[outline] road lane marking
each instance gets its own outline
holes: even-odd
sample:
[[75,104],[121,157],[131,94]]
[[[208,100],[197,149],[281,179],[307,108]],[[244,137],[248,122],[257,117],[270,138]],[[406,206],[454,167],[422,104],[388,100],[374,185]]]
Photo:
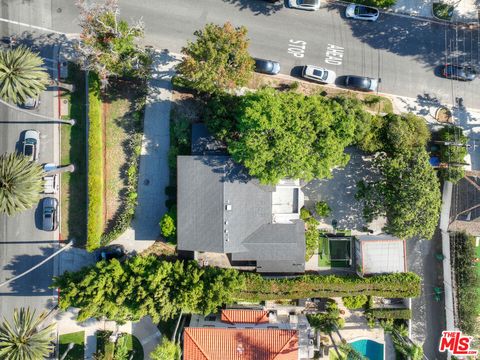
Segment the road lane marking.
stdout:
[[327,64],[334,65],[341,65],[343,60],[344,52],[344,48],[333,44],[328,44],[326,52],[326,56],[325,61]]
[[290,39],[289,41],[288,50],[287,50],[289,54],[291,54],[296,57],[303,58],[305,53],[306,46],[307,42],[300,40],[294,40]]

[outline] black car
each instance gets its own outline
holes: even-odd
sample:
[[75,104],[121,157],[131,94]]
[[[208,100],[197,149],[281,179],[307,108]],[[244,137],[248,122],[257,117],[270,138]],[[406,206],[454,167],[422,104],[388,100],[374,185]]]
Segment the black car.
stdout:
[[358,76],[352,75],[354,76],[346,76],[345,79],[345,86],[356,90],[367,91],[377,91],[378,81],[374,79],[367,77],[362,76]]
[[476,76],[475,72],[471,69],[461,66],[459,66],[448,64],[444,66],[442,73],[445,78],[453,79],[463,81],[470,81],[474,80]]
[[126,253],[125,248],[121,245],[110,245],[98,250],[97,255],[97,261],[101,261],[104,260],[108,261],[112,259],[116,259],[121,260],[125,257]]
[[279,63],[275,61],[256,58],[254,58],[255,62],[255,71],[261,73],[263,73],[271,75],[275,75],[279,73],[280,69],[280,65]]

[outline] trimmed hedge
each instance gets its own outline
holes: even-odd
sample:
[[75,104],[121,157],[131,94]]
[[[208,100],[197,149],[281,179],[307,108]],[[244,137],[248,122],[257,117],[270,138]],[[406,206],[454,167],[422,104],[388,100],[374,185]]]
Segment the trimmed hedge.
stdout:
[[102,110],[102,103],[100,97],[100,82],[97,74],[90,72],[88,80],[89,82],[89,111],[88,116],[89,120],[88,143],[88,208],[87,231],[87,242],[86,247],[88,251],[92,251],[100,246],[100,241],[104,228],[104,205],[103,201],[104,185],[103,135]]
[[369,310],[369,312],[374,318],[379,319],[396,319],[407,320],[412,318],[412,313],[411,309],[398,309],[392,308],[376,309],[374,308]]
[[352,275],[351,276],[319,275],[305,275],[293,278],[271,279],[264,278],[258,274],[250,273],[244,274],[246,281],[246,285],[244,289],[235,294],[236,299],[248,301],[258,301],[282,299],[296,299],[317,297],[322,298],[351,296],[360,295],[402,298],[415,297],[419,296],[421,291],[421,279],[417,274],[411,273],[397,273],[384,275],[380,275],[364,278]]

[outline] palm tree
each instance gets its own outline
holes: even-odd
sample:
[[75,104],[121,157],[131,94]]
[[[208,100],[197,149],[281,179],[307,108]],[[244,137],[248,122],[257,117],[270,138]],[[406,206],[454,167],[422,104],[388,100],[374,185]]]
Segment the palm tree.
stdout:
[[17,47],[19,48],[4,50],[0,51],[0,98],[6,101],[10,101],[16,103],[23,103],[29,98],[36,97],[45,89],[49,79],[48,72],[42,67],[43,61],[39,55],[34,53],[24,46]]
[[54,337],[53,329],[55,325],[53,323],[45,327],[41,328],[41,323],[45,320],[47,313],[42,313],[39,317],[35,318],[35,311],[31,312],[29,308],[14,309],[13,318],[13,323],[9,323],[5,318],[0,327],[0,358],[7,360],[36,360],[48,357],[54,348],[52,344]]
[[340,311],[336,302],[332,301],[328,301],[326,305],[326,313],[321,313],[312,315],[308,315],[308,319],[310,324],[315,330],[319,330],[329,334],[329,336],[335,351],[341,360],[344,356],[342,356],[336,344],[332,335],[334,331],[338,334],[339,338],[343,341],[343,339],[338,330],[344,326],[344,320],[340,316]]
[[31,208],[39,200],[42,187],[42,177],[44,173],[41,166],[31,161],[26,157],[21,154],[14,153],[0,155],[0,212],[9,215]]

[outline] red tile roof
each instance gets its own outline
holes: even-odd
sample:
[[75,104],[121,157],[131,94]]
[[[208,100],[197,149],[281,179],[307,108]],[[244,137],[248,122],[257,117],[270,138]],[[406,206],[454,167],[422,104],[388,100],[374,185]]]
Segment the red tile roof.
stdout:
[[298,332],[295,330],[271,329],[242,329],[220,328],[196,328],[186,327],[184,331],[183,358],[186,360],[298,360]]
[[263,323],[269,323],[268,315],[268,311],[258,310],[253,310],[231,309],[226,309],[221,311],[221,321],[226,322],[233,324],[238,323],[250,323],[254,324]]

